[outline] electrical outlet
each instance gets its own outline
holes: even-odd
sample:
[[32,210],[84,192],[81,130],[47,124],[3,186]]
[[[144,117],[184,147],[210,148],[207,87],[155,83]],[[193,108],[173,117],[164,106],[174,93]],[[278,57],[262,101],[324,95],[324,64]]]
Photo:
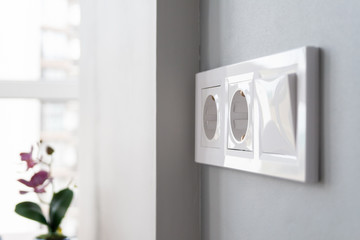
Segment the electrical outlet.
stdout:
[[248,73],[227,78],[228,86],[228,93],[229,113],[228,117],[229,121],[228,126],[228,148],[231,149],[245,151],[253,151],[253,121],[252,117],[253,103],[253,73]]
[[220,147],[220,142],[219,140],[221,132],[220,131],[221,119],[220,108],[219,103],[220,105],[220,93],[219,95],[220,87],[218,86],[201,89],[202,101],[202,146],[207,147]]

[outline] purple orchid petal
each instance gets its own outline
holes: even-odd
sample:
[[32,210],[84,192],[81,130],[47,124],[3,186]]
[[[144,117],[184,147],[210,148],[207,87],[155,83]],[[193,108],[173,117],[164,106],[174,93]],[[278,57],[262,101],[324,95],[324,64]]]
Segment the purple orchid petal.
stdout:
[[25,161],[30,160],[32,160],[32,157],[33,147],[31,147],[31,151],[28,153],[20,153],[21,159],[21,160]]
[[34,161],[29,161],[31,160],[27,161],[27,171],[29,168],[33,168],[37,163]]
[[27,191],[21,191],[23,190],[19,191],[19,193],[23,195],[23,194],[27,194],[29,192]]
[[45,193],[46,192],[44,188],[35,188],[34,191],[36,193]]
[[18,181],[29,187],[34,188],[35,188],[41,185],[50,177],[48,172],[42,170],[37,173],[33,175],[30,181],[27,181],[23,179],[19,179]]
[[34,188],[35,187],[42,185],[50,176],[49,177],[49,172],[41,170],[37,173],[31,178],[30,182]]
[[37,193],[45,193],[46,192],[45,189],[50,183],[52,181],[48,181],[47,183],[41,186],[37,187],[34,188],[34,192]]
[[33,147],[31,147],[31,151],[28,153],[20,153],[21,159],[21,160],[26,162],[27,164],[27,171],[30,168],[34,167],[34,166],[38,163],[34,161],[32,157]]
[[18,179],[19,182],[24,184],[25,185],[29,187],[33,187],[31,183],[30,182],[23,179]]

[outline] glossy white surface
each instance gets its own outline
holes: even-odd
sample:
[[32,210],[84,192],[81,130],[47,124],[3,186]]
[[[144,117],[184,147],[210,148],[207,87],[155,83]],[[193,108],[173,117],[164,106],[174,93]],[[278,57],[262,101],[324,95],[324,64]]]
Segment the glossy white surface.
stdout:
[[[196,79],[196,115],[195,158],[196,162],[241,170],[304,182],[312,182],[318,180],[318,54],[318,49],[311,47],[302,48],[215,69],[197,74]],[[213,139],[207,138],[203,126],[203,111],[206,98],[211,95],[215,97],[217,105],[217,123],[216,132]]]
[[260,147],[261,153],[268,153],[288,155],[295,156],[296,152],[296,112],[297,108],[296,101],[296,74],[286,74],[277,78],[271,79],[258,79],[256,82],[256,96],[258,100],[259,107],[260,127]]

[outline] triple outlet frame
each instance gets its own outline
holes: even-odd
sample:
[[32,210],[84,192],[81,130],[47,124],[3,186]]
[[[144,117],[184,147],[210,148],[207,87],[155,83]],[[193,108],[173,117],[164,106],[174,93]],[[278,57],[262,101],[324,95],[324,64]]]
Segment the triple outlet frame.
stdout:
[[319,82],[318,75],[319,49],[312,47],[305,47],[199,73],[196,76],[196,111],[195,162],[240,170],[303,182],[314,182],[318,180],[319,138]]

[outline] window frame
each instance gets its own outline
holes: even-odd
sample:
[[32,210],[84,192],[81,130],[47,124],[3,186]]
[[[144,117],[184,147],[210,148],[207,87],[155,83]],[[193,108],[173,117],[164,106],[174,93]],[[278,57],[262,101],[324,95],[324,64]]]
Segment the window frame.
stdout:
[[38,81],[33,81],[1,80],[0,78],[0,98],[32,98],[42,100],[40,101],[51,100],[63,101],[70,100],[78,100],[79,96],[78,81],[68,81],[64,80],[58,81],[46,81],[42,80]]

